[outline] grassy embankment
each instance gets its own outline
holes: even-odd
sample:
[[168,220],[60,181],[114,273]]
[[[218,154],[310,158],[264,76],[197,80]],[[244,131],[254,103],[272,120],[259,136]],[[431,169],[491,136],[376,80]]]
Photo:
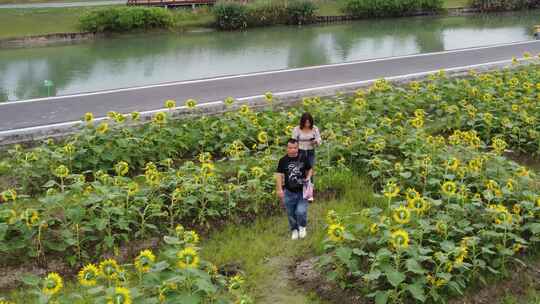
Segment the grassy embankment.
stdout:
[[[47,34],[54,33],[78,32],[78,22],[79,16],[88,11],[100,7],[72,7],[68,8],[43,8],[21,9],[0,9],[0,39],[5,38]],[[202,8],[195,11],[188,9],[180,9],[174,10],[175,20],[175,25],[173,30],[181,31],[187,28],[198,27],[210,27],[214,21],[214,17],[207,8]],[[340,1],[333,1],[323,0],[318,3],[319,8],[317,12],[318,15],[343,15],[340,9]],[[446,0],[446,7],[457,7],[465,5],[469,0]],[[42,1],[52,2],[54,0],[26,0],[23,2],[34,3]],[[5,4],[14,0],[0,0],[0,4]]]

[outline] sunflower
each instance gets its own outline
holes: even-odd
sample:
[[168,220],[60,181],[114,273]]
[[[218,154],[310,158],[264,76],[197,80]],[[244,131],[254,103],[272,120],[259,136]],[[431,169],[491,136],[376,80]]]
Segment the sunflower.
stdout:
[[165,113],[161,112],[159,112],[155,114],[152,120],[153,120],[153,122],[160,125],[165,123],[167,118]]
[[264,174],[264,170],[260,167],[256,166],[251,168],[251,173],[252,173],[254,177],[259,178],[263,176]]
[[79,271],[78,276],[78,280],[81,286],[90,287],[96,285],[99,274],[99,270],[97,266],[93,264],[88,264]]
[[251,110],[250,109],[248,105],[242,105],[240,108],[239,112],[240,114],[245,115],[249,114]]
[[508,211],[506,207],[500,204],[497,205],[492,205],[488,206],[488,210],[492,212],[493,214],[493,220],[496,224],[500,225],[504,223],[512,224],[512,214]]
[[443,194],[450,196],[454,195],[456,193],[457,187],[455,183],[451,181],[448,181],[444,183],[441,188]]
[[408,207],[412,210],[416,211],[418,213],[422,213],[428,210],[429,206],[428,202],[422,197],[419,196],[412,199],[408,200]]
[[68,168],[64,165],[60,165],[55,169],[54,170],[54,175],[58,177],[63,178],[67,177],[69,174],[70,173]]
[[400,192],[400,187],[395,184],[395,182],[388,182],[385,187],[383,192],[384,196],[385,196],[390,199],[398,196]]
[[93,121],[94,117],[93,113],[89,112],[88,112],[84,114],[83,120],[87,123],[91,123]]
[[448,227],[448,226],[445,222],[441,221],[437,221],[436,226],[435,224],[436,231],[440,234],[446,234]]
[[132,302],[130,290],[124,287],[114,287],[114,292],[112,296],[107,302],[107,304],[131,304]]
[[200,260],[197,252],[195,248],[191,247],[186,247],[186,248],[182,250],[177,253],[177,267],[181,269],[192,268],[197,268],[199,264],[199,260]]
[[412,188],[408,188],[405,192],[405,193],[407,200],[411,200],[416,198],[420,196],[420,195],[416,190]]
[[206,176],[207,177],[212,176],[213,174],[214,169],[214,165],[212,163],[206,162],[208,163],[203,163],[201,166],[201,171],[202,175]]
[[258,133],[257,137],[258,141],[262,144],[264,144],[268,142],[268,134],[264,131],[262,131]]
[[124,161],[119,161],[121,162],[116,163],[114,167],[115,171],[116,171],[117,175],[122,176],[126,175],[129,171],[129,165],[128,163]]
[[187,244],[193,245],[194,246],[198,244],[199,240],[199,236],[196,231],[191,230],[189,231],[185,231],[183,234],[183,241]]
[[10,201],[15,201],[17,197],[17,193],[15,189],[10,189],[3,191],[0,195],[3,201],[6,202]]
[[100,134],[105,134],[108,130],[108,124],[105,122],[104,122],[100,124],[99,125],[96,130]]
[[456,171],[458,168],[460,164],[460,160],[454,157],[447,162],[447,166],[446,166],[448,170],[452,171]]
[[138,183],[134,182],[130,182],[127,186],[127,192],[128,196],[132,196],[139,192],[139,187]]
[[47,295],[50,296],[57,294],[62,288],[63,286],[63,280],[61,276],[57,273],[53,272],[54,273],[49,273],[43,282],[42,292]]
[[341,222],[341,220],[338,214],[335,210],[329,210],[327,213],[326,217],[326,221],[329,225],[339,223]]
[[63,148],[63,149],[66,154],[71,155],[75,152],[75,148],[73,144],[70,143],[66,144]]
[[371,234],[376,234],[379,230],[379,225],[376,223],[372,223],[370,226],[369,230]]
[[507,145],[507,144],[503,139],[498,137],[498,138],[493,139],[492,143],[492,147],[496,154],[501,154],[506,149]]
[[99,264],[99,266],[100,274],[104,276],[107,280],[113,280],[117,279],[120,272],[121,271],[120,267],[117,262],[113,259],[108,259],[103,261]]
[[409,244],[409,235],[406,230],[400,229],[391,233],[390,240],[391,245],[396,249],[404,249],[408,248]]
[[416,117],[410,120],[410,124],[415,128],[419,129],[419,128],[423,127],[424,123],[424,121],[423,117]]
[[330,240],[338,243],[343,241],[344,240],[344,236],[345,230],[344,226],[340,224],[331,224],[328,229],[327,233]]
[[194,99],[188,99],[185,104],[189,109],[192,109],[196,107],[197,103]]
[[228,97],[224,100],[224,104],[228,107],[229,107],[233,105],[235,101],[233,97]]
[[234,291],[238,290],[244,285],[245,281],[245,279],[239,274],[237,274],[230,279],[228,286],[229,291]]
[[538,197],[536,201],[537,207],[539,207],[540,209],[540,197]]
[[273,94],[270,92],[268,92],[264,94],[265,100],[270,103],[273,101]]
[[202,163],[207,163],[212,161],[212,154],[208,152],[203,152],[198,155],[198,160]]
[[168,108],[170,110],[176,107],[176,101],[174,100],[168,99],[170,100],[166,100],[164,104],[166,108]]
[[156,259],[155,255],[153,254],[151,250],[145,250],[140,252],[140,253],[135,260],[134,264],[136,269],[141,273],[145,273],[149,271]]
[[399,224],[406,224],[409,222],[410,222],[411,215],[410,211],[407,207],[403,206],[400,206],[394,210],[392,216],[395,222]]
[[37,210],[29,208],[24,211],[22,215],[22,219],[25,220],[27,226],[30,227],[31,227],[37,224],[39,220],[39,214]]
[[140,118],[140,113],[138,112],[132,112],[131,115],[131,119],[135,121],[138,121]]
[[518,176],[523,177],[528,177],[530,175],[529,171],[526,167],[522,166],[521,166],[517,169],[516,173]]

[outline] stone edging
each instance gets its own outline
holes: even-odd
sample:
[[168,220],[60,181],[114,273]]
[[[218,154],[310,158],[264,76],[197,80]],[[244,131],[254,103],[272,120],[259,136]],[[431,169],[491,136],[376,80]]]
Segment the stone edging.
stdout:
[[[9,131],[0,131],[0,147],[18,143],[32,143],[49,138],[62,138],[80,131],[85,126],[82,122],[69,122],[55,125],[31,128]],[[349,95],[362,88],[366,88],[372,85],[377,80],[366,80],[351,84],[346,84],[339,86],[334,85],[328,88],[320,88],[289,93],[274,93],[275,100],[274,105],[285,107],[296,105],[302,98],[315,96],[324,97],[332,97],[339,93]],[[172,110],[163,109],[164,112],[168,112],[174,118],[186,118],[204,115],[217,115],[227,111],[236,110],[245,104],[255,109],[265,108],[267,105],[264,95],[249,100],[237,99],[234,105],[229,108],[226,107],[223,102],[215,102],[208,104],[200,104],[193,110],[183,106],[178,107]],[[445,70],[448,76],[457,77],[465,77],[472,67],[477,71],[483,73],[511,66],[510,59],[508,62],[498,63],[490,63],[479,65],[453,68]],[[395,85],[401,85],[408,82],[416,80],[423,80],[435,71],[428,71],[410,75],[386,77],[384,78]],[[153,116],[158,110],[141,115],[140,122],[131,125],[133,126],[150,121]],[[94,123],[109,120],[107,117],[94,120]],[[526,61],[522,65],[530,63]]]

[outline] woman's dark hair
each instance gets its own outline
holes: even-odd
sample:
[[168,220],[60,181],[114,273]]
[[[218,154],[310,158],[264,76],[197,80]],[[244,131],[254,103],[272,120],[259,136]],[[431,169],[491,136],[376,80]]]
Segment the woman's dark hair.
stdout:
[[312,129],[314,125],[314,120],[312,116],[309,112],[305,112],[301,117],[300,122],[300,129],[303,129],[306,122],[307,121],[311,122],[310,123],[310,129]]

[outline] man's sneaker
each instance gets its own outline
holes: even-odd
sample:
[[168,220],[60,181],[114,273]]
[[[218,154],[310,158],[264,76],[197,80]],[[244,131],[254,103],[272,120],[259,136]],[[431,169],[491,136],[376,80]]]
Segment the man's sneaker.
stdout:
[[307,233],[306,228],[307,227],[300,227],[299,230],[299,237],[303,239],[304,238],[305,238]]
[[297,240],[299,236],[298,229],[297,231],[296,229],[292,231],[292,235],[291,239],[293,240]]

